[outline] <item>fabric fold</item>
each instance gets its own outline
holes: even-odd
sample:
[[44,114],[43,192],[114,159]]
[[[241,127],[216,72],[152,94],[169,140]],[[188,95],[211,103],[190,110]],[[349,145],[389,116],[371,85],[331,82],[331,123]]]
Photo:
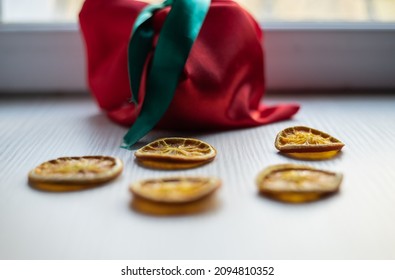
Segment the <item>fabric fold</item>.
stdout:
[[[257,126],[287,119],[293,116],[299,109],[298,104],[284,104],[269,106],[263,103],[262,99],[265,91],[263,37],[260,27],[248,12],[231,0],[212,0],[209,9],[199,33],[190,51],[177,83],[172,100],[156,127],[181,130],[227,129]],[[157,10],[150,20],[153,30],[152,40],[148,52],[141,75],[139,89],[130,90],[128,68],[128,45],[135,20],[147,4],[143,2],[130,0],[86,0],[80,14],[80,23],[85,42],[87,57],[89,86],[100,107],[105,110],[113,121],[129,127],[134,124],[148,96],[147,89],[150,85],[150,75],[154,61],[155,52],[160,40],[161,32],[171,11],[169,7]],[[138,105],[129,102],[132,96],[139,101]],[[156,112],[156,107],[152,105],[152,110]],[[159,86],[158,94],[162,93]]]

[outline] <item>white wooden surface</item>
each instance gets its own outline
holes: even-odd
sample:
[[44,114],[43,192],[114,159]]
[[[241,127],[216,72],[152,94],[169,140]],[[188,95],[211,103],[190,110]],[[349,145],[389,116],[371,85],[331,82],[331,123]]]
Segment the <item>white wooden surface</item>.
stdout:
[[[135,164],[132,152],[117,148],[126,129],[113,124],[100,112],[89,97],[0,97],[0,259],[395,259],[395,94],[382,95],[373,92],[366,94],[349,94],[327,95],[320,94],[271,96],[266,99],[267,103],[297,101],[303,105],[295,119],[257,128],[217,133],[191,134],[156,132],[149,135],[144,141],[167,135],[185,135],[197,137],[210,143],[218,149],[218,157],[211,164],[192,170],[173,172],[147,170]],[[344,173],[344,180],[339,194],[322,201],[300,205],[285,204],[272,201],[258,195],[254,182],[256,174],[267,165],[288,162],[305,162],[288,159],[278,154],[273,144],[276,133],[284,127],[303,124],[323,130],[342,140],[346,145],[341,155],[334,159],[320,162],[306,162],[314,166]],[[174,217],[160,217],[141,214],[130,208],[131,195],[128,191],[128,184],[139,179],[173,174],[199,174],[220,176],[223,181],[222,189],[216,194],[217,204],[209,211],[199,214]],[[106,186],[79,192],[63,193],[40,192],[27,186],[27,172],[41,162],[61,156],[90,155],[94,154],[116,155],[124,161],[125,169],[121,177]]]

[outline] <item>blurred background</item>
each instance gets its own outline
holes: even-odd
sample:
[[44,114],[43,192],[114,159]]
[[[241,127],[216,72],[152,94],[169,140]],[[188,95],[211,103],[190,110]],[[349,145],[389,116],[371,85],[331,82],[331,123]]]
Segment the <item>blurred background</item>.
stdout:
[[[288,22],[298,21],[309,22],[336,21],[334,22],[369,22],[373,21],[382,22],[395,22],[395,0],[291,0],[236,0],[253,14],[259,22],[271,21]],[[76,22],[78,12],[84,0],[0,0],[0,18],[3,23],[40,23],[63,22]],[[150,0],[149,2],[161,2],[156,0]]]
[[[395,0],[236,0],[254,15],[265,33],[264,45],[267,86],[268,90],[288,90],[323,89],[337,90],[360,89],[395,89],[395,80],[393,76],[395,69]],[[85,53],[77,22],[79,12],[84,0],[0,0],[0,93],[21,92],[87,92]],[[145,0],[154,4],[163,0]]]

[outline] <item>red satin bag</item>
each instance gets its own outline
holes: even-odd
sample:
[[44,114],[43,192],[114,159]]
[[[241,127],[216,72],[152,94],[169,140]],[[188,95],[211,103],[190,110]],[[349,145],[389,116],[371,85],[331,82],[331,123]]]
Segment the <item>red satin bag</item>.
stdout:
[[[261,103],[265,88],[264,73],[264,60],[262,46],[262,31],[250,14],[233,1],[227,0],[212,0],[211,5],[199,34],[192,48],[177,87],[173,100],[158,126],[173,129],[223,129],[256,126],[290,118],[300,107],[295,104],[268,106]],[[80,25],[86,44],[89,86],[100,107],[105,110],[110,118],[116,122],[126,126],[132,126],[142,106],[130,103],[131,93],[128,75],[127,58],[127,49],[133,25],[138,14],[148,4],[139,1],[127,0],[86,0],[80,14]],[[156,13],[153,20],[156,39],[170,9],[166,8]],[[147,59],[139,93],[139,100],[144,98],[144,86],[152,55]],[[156,41],[154,39],[153,53]]]

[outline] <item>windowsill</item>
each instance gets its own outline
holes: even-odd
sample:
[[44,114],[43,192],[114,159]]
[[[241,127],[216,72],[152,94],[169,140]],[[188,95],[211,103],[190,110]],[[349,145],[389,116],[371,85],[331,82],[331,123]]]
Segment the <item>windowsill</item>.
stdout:
[[[131,200],[127,185],[139,179],[161,176],[179,175],[180,171],[167,173],[142,168],[133,161],[133,152],[118,148],[126,129],[111,123],[88,96],[24,97],[0,98],[0,126],[2,130],[2,150],[0,196],[0,212],[10,214],[0,216],[1,231],[0,246],[0,259],[305,259],[394,259],[395,225],[395,198],[393,189],[395,158],[392,141],[395,137],[395,94],[385,95],[375,92],[332,94],[317,91],[310,94],[271,95],[264,99],[267,104],[295,101],[301,103],[301,111],[291,120],[254,128],[214,133],[196,134],[189,132],[189,136],[197,137],[208,142],[218,149],[218,156],[211,164],[192,170],[181,171],[182,174],[215,175],[223,179],[223,185],[216,195],[216,203],[205,212],[175,218],[141,214],[130,206]],[[321,201],[300,205],[283,204],[258,196],[254,181],[258,172],[269,165],[279,163],[300,163],[344,173],[340,193]],[[123,174],[113,182],[100,187],[78,192],[51,193],[34,190],[27,183],[27,172],[42,162],[56,157],[87,155],[103,154],[120,157],[125,165]],[[346,145],[339,156],[327,161],[299,161],[284,157],[277,153],[273,144],[275,136],[282,128],[296,125],[307,125],[323,130],[342,140]],[[147,136],[146,141],[173,134],[163,131],[154,131]]]

